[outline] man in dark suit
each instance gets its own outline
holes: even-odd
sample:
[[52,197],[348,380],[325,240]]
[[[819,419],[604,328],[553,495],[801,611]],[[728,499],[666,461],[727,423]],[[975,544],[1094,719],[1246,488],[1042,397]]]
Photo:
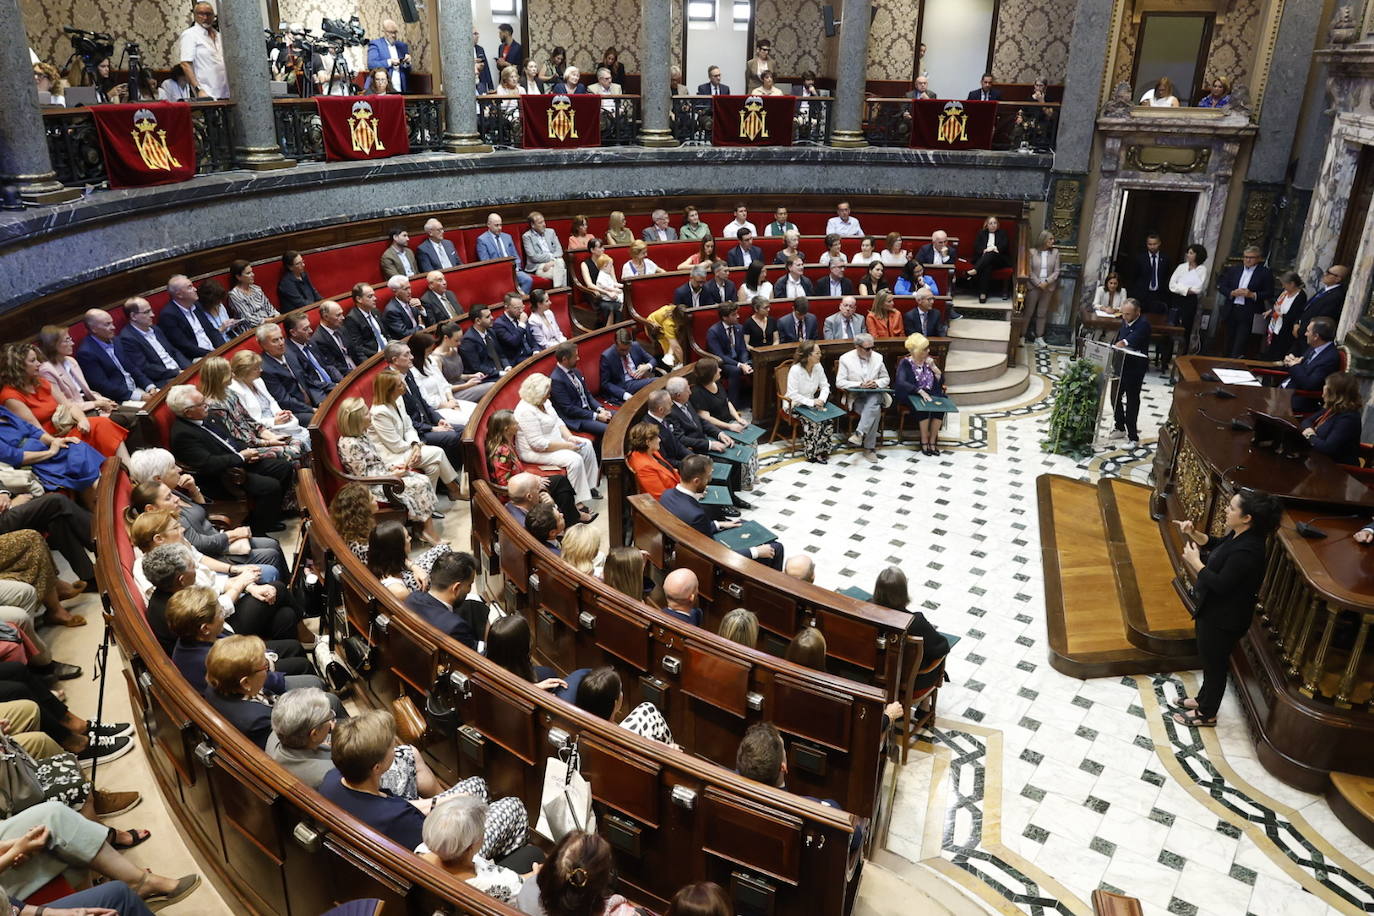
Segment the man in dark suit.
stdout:
[[276,324],[260,326],[255,335],[262,349],[262,379],[268,391],[281,408],[294,414],[304,427],[308,425],[314,413],[314,404],[301,367],[287,354],[285,338],[281,326]]
[[[793,300],[793,311],[779,319],[779,342],[784,343],[795,343],[801,340],[818,340],[818,323],[815,316],[809,314],[809,302],[805,297]],[[859,328],[862,330],[862,320]]]
[[1321,391],[1328,375],[1340,370],[1341,359],[1339,351],[1333,342],[1336,332],[1336,321],[1330,317],[1319,316],[1309,321],[1306,333],[1307,350],[1302,356],[1288,355],[1283,361],[1290,375],[1280,386],[1294,390],[1292,397],[1292,409],[1294,413],[1305,413],[1317,410],[1321,401],[1296,392],[1301,391]]
[[804,259],[798,254],[788,262],[786,274],[774,286],[773,298],[794,299],[811,296],[813,292],[813,286],[810,279],[803,275]]
[[198,294],[192,282],[185,275],[176,275],[168,280],[168,290],[171,301],[163,309],[158,319],[158,325],[163,331],[165,337],[185,360],[193,362],[224,343],[224,339],[206,314],[199,306]]
[[[150,392],[146,386],[141,386],[123,364],[116,348],[113,319],[105,310],[92,309],[86,313],[85,322],[88,332],[75,352],[75,356],[88,383],[94,391],[114,401],[121,402],[137,397],[141,399]],[[157,386],[151,386],[154,391]]]
[[251,499],[247,521],[254,536],[264,537],[281,529],[281,508],[294,480],[294,469],[291,461],[262,457],[263,450],[249,447],[233,437],[219,421],[207,418],[204,395],[192,385],[178,385],[168,392],[167,405],[176,417],[170,432],[170,448],[177,461],[192,474],[203,491],[214,498],[234,498],[222,482],[229,470],[243,467],[245,474],[243,489]]
[[634,340],[631,330],[622,328],[616,332],[614,344],[604,350],[600,357],[600,397],[622,402],[628,400],[638,391],[654,380],[653,357]]
[[590,433],[598,437],[604,434],[612,413],[593,398],[585,378],[578,368],[579,356],[577,345],[570,341],[564,341],[555,348],[556,366],[550,374],[551,398],[555,410],[566,426],[573,431]]
[[680,567],[666,574],[663,586],[666,605],[663,609],[664,612],[694,626],[701,626],[705,614],[698,605],[698,596],[699,582],[695,573],[688,568]]
[[357,364],[350,354],[347,337],[344,331],[344,315],[342,307],[336,302],[329,300],[321,304],[319,326],[311,337],[310,342],[316,356],[323,361],[334,378],[340,378],[353,370]]
[[[690,386],[685,378],[676,375],[666,380],[665,389],[671,401],[664,418],[667,428],[671,429],[676,439],[690,452],[705,455],[722,452],[734,443],[725,433],[716,431],[705,423],[690,404]],[[733,495],[739,490],[742,478],[741,465],[731,462],[728,485]],[[754,507],[735,494],[734,505],[742,509],[750,509]]]
[[384,350],[384,357],[390,369],[400,375],[404,383],[402,395],[403,407],[420,440],[426,444],[441,448],[454,468],[463,467],[461,444],[462,426],[455,427],[435,410],[424,397],[411,371],[414,365],[414,355],[407,343],[394,341],[389,343]]
[[1151,330],[1149,323],[1142,317],[1139,303],[1134,299],[1126,299],[1121,306],[1122,323],[1113,342],[1115,347],[1134,351],[1142,355],[1126,354],[1121,357],[1123,361],[1120,377],[1113,393],[1115,425],[1109,439],[1116,441],[1128,439],[1128,447],[1133,449],[1139,447],[1138,418],[1141,390],[1149,360],[1147,356]]
[[400,275],[391,277],[387,284],[394,296],[383,311],[382,324],[386,335],[392,340],[402,340],[424,327],[424,314],[419,302],[413,298],[412,288],[408,278]]
[[427,238],[418,245],[415,252],[419,270],[426,273],[457,266],[463,263],[452,242],[444,237],[444,225],[436,218],[431,218],[423,225]]
[[[155,317],[152,307],[145,299],[133,297],[125,301],[124,306],[128,321],[115,338],[114,344],[118,362],[134,380],[136,387],[148,392],[159,388],[175,377],[189,365],[155,324]],[[93,382],[91,372],[82,364],[88,380]]]
[[655,425],[659,430],[660,443],[659,452],[676,468],[680,466],[680,461],[693,452],[677,435],[673,428],[667,421],[673,407],[672,397],[665,388],[656,391],[649,395],[643,421]]
[[449,289],[446,274],[439,270],[431,270],[426,277],[428,288],[425,294],[420,297],[420,303],[423,308],[425,316],[424,321],[427,326],[435,326],[447,321],[455,321],[464,316],[465,311],[454,293]]
[[985,72],[980,79],[980,88],[969,93],[967,99],[971,101],[1000,101],[1002,97],[1001,91],[993,87],[993,75]]
[[496,380],[512,365],[500,351],[499,343],[492,332],[493,323],[490,306],[476,304],[469,311],[472,322],[470,331],[463,336],[459,350],[465,368],[473,372],[483,372],[483,380],[488,382]]
[[1338,325],[1344,308],[1348,286],[1349,269],[1341,265],[1333,265],[1324,272],[1320,287],[1308,300],[1300,318],[1294,328],[1295,340],[1292,351],[1293,355],[1301,355],[1307,348],[1306,333],[1308,325],[1314,318],[1322,316],[1329,317]]
[[704,304],[719,304],[736,301],[737,287],[729,278],[729,267],[724,261],[716,260],[712,265],[713,276],[704,288]]
[[[740,522],[732,520],[726,521],[713,521],[699,502],[710,482],[713,463],[709,457],[702,455],[692,455],[683,460],[680,473],[682,481],[678,486],[664,491],[660,498],[660,504],[677,518],[704,535],[712,537],[719,532],[739,526]],[[784,560],[784,550],[779,542],[774,541],[735,551],[740,554],[781,570]]]
[[1249,246],[1244,249],[1242,265],[1234,265],[1221,270],[1216,286],[1224,301],[1220,313],[1227,326],[1227,343],[1224,353],[1233,358],[1243,358],[1248,348],[1254,317],[1265,310],[1274,297],[1274,285],[1272,271],[1261,262],[1261,252],[1258,247]]
[[399,28],[395,20],[387,19],[382,22],[383,36],[370,40],[367,52],[367,65],[369,70],[386,69],[394,92],[405,92],[412,60],[408,43],[399,40]]
[[827,296],[851,296],[855,294],[855,288],[852,280],[845,276],[845,261],[831,261],[828,267],[828,275],[819,285],[818,295]]
[[743,386],[744,378],[751,375],[753,371],[747,344],[744,338],[743,329],[739,327],[739,305],[731,302],[720,305],[719,311],[720,320],[708,329],[706,341],[708,350],[720,361],[720,368],[726,384],[727,395],[736,407],[743,407]]
[[480,33],[475,28],[472,33],[475,61],[479,66],[476,73],[476,91],[478,95],[489,94],[494,91],[494,83],[489,60],[484,49],[480,44]]
[[428,591],[415,591],[405,599],[406,606],[417,613],[427,622],[472,649],[477,649],[480,633],[486,633],[487,607],[484,603],[467,598],[475,578],[476,562],[470,554],[453,552],[440,555],[431,568]]
[[737,245],[729,250],[726,260],[729,267],[746,267],[755,260],[762,261],[765,257],[760,247],[753,244],[753,234],[748,228],[740,228],[737,233]]
[[1157,313],[1166,312],[1169,293],[1169,284],[1175,264],[1161,251],[1161,240],[1159,234],[1151,233],[1146,237],[1146,251],[1137,254],[1133,261],[1133,277],[1131,289],[1145,311]]
[[934,298],[927,287],[921,286],[915,294],[916,306],[904,315],[903,324],[906,334],[920,333],[929,338],[945,336],[945,328],[940,310],[936,309]]
[[706,289],[707,280],[710,275],[710,266],[706,264],[697,264],[692,267],[688,282],[677,288],[674,293],[672,300],[673,304],[680,305],[689,308],[713,304],[713,300],[709,298]]
[[370,284],[358,283],[352,290],[354,305],[342,322],[342,333],[347,345],[350,357],[355,364],[360,363],[381,350],[388,341],[382,322],[382,314],[378,311],[376,292]]
[[722,76],[720,67],[712,65],[707,70],[708,82],[701,84],[697,87],[697,95],[703,96],[726,95],[731,94],[730,87],[721,82]]
[[509,23],[501,23],[498,28],[500,41],[496,63],[498,73],[507,66],[514,66],[519,70],[524,59],[522,46],[513,38],[513,26]]
[[957,259],[957,245],[949,241],[947,233],[943,230],[935,230],[931,236],[931,241],[917,250],[916,260],[923,265],[936,264],[953,264]]
[[284,317],[282,323],[286,338],[287,357],[300,374],[315,406],[319,405],[332,387],[342,378],[320,356],[311,340],[313,331],[309,318],[304,313],[292,313]]
[[529,324],[523,297],[513,291],[505,294],[503,298],[504,309],[502,315],[493,321],[492,332],[496,337],[505,358],[513,365],[532,355],[538,349]]

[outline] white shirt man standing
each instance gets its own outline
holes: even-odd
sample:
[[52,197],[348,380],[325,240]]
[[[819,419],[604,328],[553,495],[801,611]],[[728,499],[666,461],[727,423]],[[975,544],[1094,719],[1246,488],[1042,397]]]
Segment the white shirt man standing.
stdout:
[[214,7],[209,2],[199,2],[193,8],[194,24],[182,32],[179,41],[179,62],[190,84],[192,97],[199,99],[228,99],[230,95],[227,73],[221,47],[220,34],[215,26],[216,18]]

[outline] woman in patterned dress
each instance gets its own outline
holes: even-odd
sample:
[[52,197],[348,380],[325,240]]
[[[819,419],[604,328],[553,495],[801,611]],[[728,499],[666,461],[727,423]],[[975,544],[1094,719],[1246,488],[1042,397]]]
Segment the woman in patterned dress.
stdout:
[[[821,350],[816,341],[808,340],[799,343],[787,377],[787,388],[785,397],[791,408],[802,407],[823,408],[829,399],[830,386],[821,363]],[[794,411],[793,416],[802,425],[802,440],[804,456],[809,461],[826,465],[832,446],[832,422],[828,420],[818,423],[809,420]]]
[[202,362],[196,385],[205,397],[210,415],[220,420],[235,438],[256,448],[266,449],[266,457],[295,461],[301,457],[302,449],[287,438],[277,434],[256,419],[245,407],[239,393],[231,383],[231,364],[221,356],[207,356]]
[[[397,498],[406,511],[408,520],[422,530],[422,538],[432,544],[439,543],[439,535],[433,524],[433,515],[438,498],[426,474],[386,463],[367,434],[371,421],[368,406],[362,398],[347,398],[340,407],[338,418],[339,437],[337,444],[339,458],[345,470],[350,474],[361,477],[400,477],[405,486]],[[371,489],[374,499],[379,502],[388,502],[387,497],[381,485],[373,485]]]
[[278,317],[279,313],[266,296],[263,290],[254,282],[255,278],[253,267],[247,260],[236,260],[230,265],[229,276],[232,286],[228,293],[228,303],[251,328],[260,325]]

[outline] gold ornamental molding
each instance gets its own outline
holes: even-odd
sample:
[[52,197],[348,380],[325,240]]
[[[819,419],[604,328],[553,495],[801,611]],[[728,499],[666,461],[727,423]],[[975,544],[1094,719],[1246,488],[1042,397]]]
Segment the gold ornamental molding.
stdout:
[[1183,174],[1205,171],[1210,160],[1211,152],[1210,147],[1171,147],[1131,145],[1125,149],[1124,164],[1126,169],[1150,173],[1162,173]]
[[1251,72],[1254,74],[1250,88],[1251,96],[1251,107],[1254,119],[1258,121],[1262,111],[1263,101],[1285,4],[1285,0],[1269,0],[1261,28],[1259,44]]

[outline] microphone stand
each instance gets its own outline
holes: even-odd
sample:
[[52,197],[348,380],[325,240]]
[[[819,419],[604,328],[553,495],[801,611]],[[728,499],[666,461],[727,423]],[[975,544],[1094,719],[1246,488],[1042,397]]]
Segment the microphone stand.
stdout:
[[[112,639],[113,625],[113,618],[110,614],[105,625],[101,643],[97,649],[93,675],[93,679],[98,681],[97,703],[95,717],[93,721],[98,727],[103,721],[103,711],[108,669],[108,661]],[[100,757],[93,756],[89,779],[94,793],[97,788],[97,775],[100,764]],[[93,730],[88,740],[93,742],[97,739]],[[107,605],[106,612],[110,610]]]

